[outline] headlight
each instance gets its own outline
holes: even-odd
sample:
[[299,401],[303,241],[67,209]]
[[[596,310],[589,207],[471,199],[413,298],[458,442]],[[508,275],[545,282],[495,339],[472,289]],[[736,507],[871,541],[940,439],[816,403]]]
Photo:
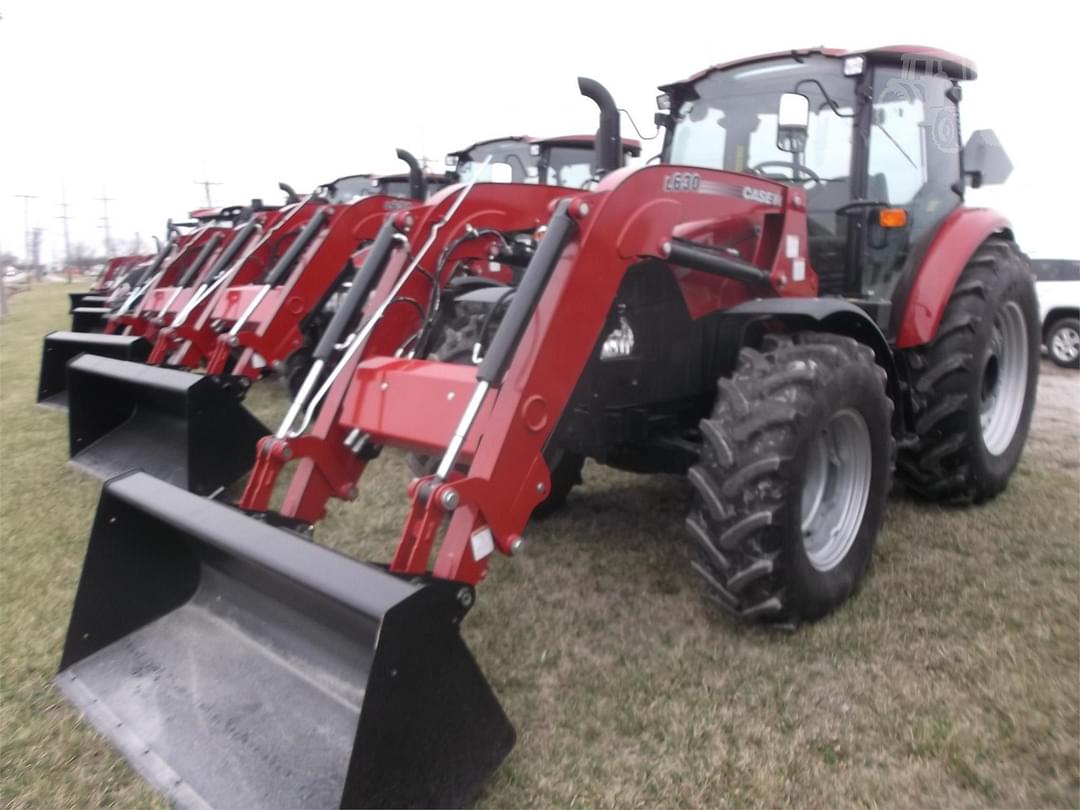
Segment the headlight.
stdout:
[[617,359],[630,356],[633,352],[635,343],[633,331],[625,316],[619,315],[619,325],[607,336],[602,345],[601,354],[601,360]]

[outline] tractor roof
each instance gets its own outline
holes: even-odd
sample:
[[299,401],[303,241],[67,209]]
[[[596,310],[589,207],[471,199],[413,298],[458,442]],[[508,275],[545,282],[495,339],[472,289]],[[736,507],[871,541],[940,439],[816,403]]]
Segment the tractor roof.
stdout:
[[[523,135],[508,136],[486,139],[475,143],[463,149],[452,152],[448,155],[462,157],[479,147],[489,144],[510,141],[516,141],[527,144],[580,147],[593,147],[595,143],[595,135],[589,134],[570,135],[539,138]],[[623,151],[635,157],[641,154],[641,143],[636,139],[622,138]]]
[[[407,182],[410,178],[409,173],[397,173],[393,174],[387,174],[379,175],[373,178],[379,182],[395,182],[402,181]],[[446,183],[446,176],[441,173],[425,172],[424,177],[429,183],[436,182]]]
[[662,91],[669,92],[687,84],[695,82],[710,73],[748,65],[787,56],[808,56],[816,54],[838,58],[865,56],[869,61],[877,63],[910,63],[936,66],[950,78],[968,80],[975,79],[977,75],[975,63],[971,60],[947,51],[919,45],[891,45],[862,50],[848,50],[820,47],[777,52],[749,57],[716,64],[680,81],[672,82],[659,86]]

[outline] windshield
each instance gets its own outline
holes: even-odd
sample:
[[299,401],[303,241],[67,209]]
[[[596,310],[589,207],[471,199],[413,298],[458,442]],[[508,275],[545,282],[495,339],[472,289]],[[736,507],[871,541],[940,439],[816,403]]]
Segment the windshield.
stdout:
[[[512,173],[510,182],[519,183],[528,182],[528,168],[536,166],[537,158],[530,154],[530,145],[526,142],[518,140],[508,140],[482,144],[475,147],[460,158],[456,171],[460,182],[467,183],[475,180],[479,182],[491,182],[491,168],[493,164],[504,163],[509,165]],[[490,162],[484,164],[490,154]]]
[[348,204],[360,199],[380,193],[378,180],[369,175],[358,175],[338,179],[326,187],[326,195],[329,202],[333,204]]
[[[669,140],[665,162],[748,173],[786,182],[797,182],[806,189],[811,232],[840,236],[846,222],[834,212],[851,199],[850,173],[852,144],[855,78],[843,76],[842,60],[823,56],[796,58],[786,57],[710,74],[697,81],[674,113],[674,128]],[[777,116],[781,94],[794,91],[809,97],[808,135],[804,152],[797,156],[777,149]]]
[[551,146],[546,149],[541,179],[542,184],[582,189],[594,174],[595,149],[590,146]]

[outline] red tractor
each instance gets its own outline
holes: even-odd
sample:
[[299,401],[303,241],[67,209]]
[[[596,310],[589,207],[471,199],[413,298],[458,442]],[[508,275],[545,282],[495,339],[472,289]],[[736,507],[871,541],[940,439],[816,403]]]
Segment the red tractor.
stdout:
[[[69,293],[70,305],[69,311],[73,318],[72,331],[94,331],[104,326],[104,317],[108,312],[106,305],[112,292],[122,284],[127,274],[136,267],[152,260],[152,255],[131,255],[110,258],[104,270],[87,292]],[[91,309],[97,310],[93,312],[87,312]]]
[[[42,379],[48,402],[69,402],[71,462],[104,479],[136,467],[204,495],[228,485],[251,468],[256,440],[268,431],[240,404],[250,384],[272,370],[282,373],[295,393],[311,364],[313,351],[356,270],[354,260],[373,241],[386,215],[412,207],[449,179],[423,173],[415,157],[400,149],[397,156],[411,167],[406,186],[398,175],[357,175],[336,179],[302,201],[290,189],[290,203],[269,221],[252,218],[236,226],[227,243],[207,241],[204,250],[220,249],[221,255],[199,276],[193,269],[154,290],[132,323],[154,330],[152,348],[139,338],[52,333],[46,339]],[[591,172],[595,154],[595,137],[584,136],[532,142],[516,160],[538,178],[540,168],[551,182],[583,182],[582,167]],[[487,254],[470,260],[454,280],[454,292],[512,282],[524,266],[525,255],[494,261]],[[512,169],[497,147],[475,146],[455,164],[462,172]],[[627,139],[622,146],[622,155],[638,154],[640,145]],[[542,222],[543,209],[530,212],[529,232]],[[116,360],[140,361],[167,368],[156,371]],[[410,197],[390,197],[385,191],[408,193]],[[67,363],[80,349],[88,355]],[[204,367],[206,375],[182,372]],[[559,172],[548,170],[554,157]]]
[[[960,100],[959,79],[974,77],[974,66],[956,55],[910,46],[853,53],[819,49],[782,53],[719,65],[662,88],[663,154],[659,165],[620,170],[618,114],[606,91],[585,79],[581,89],[603,100],[597,182],[589,191],[479,183],[459,187],[385,221],[313,355],[313,365],[279,430],[261,441],[240,509],[202,498],[136,471],[105,484],[56,682],[73,702],[171,799],[234,806],[449,806],[468,802],[513,745],[514,732],[457,631],[494,554],[517,552],[536,507],[560,495],[557,470],[585,455],[625,470],[684,474],[695,495],[686,523],[704,589],[722,609],[744,620],[792,625],[821,618],[854,594],[868,567],[894,470],[921,497],[980,502],[1002,492],[1019,460],[1031,419],[1038,365],[1038,322],[1031,273],[1004,217],[963,205],[967,186],[1004,180],[1008,162],[990,147],[937,148],[924,117]],[[411,508],[388,566],[353,561],[308,542],[329,498],[350,498],[368,461],[390,446],[436,461],[403,489]],[[452,283],[473,255],[526,266],[511,283],[456,293]],[[932,55],[945,73],[905,77],[925,83],[920,96],[882,99],[882,92],[912,54]],[[280,509],[269,510],[275,484],[286,469],[294,472]]]

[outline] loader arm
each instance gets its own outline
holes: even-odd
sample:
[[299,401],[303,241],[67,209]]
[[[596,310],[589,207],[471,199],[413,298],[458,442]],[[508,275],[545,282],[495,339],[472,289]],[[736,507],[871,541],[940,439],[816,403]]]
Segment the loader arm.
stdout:
[[[250,376],[257,372],[252,360],[257,355],[271,364],[280,363],[304,345],[303,324],[307,318],[316,316],[320,307],[336,289],[352,255],[360,247],[373,240],[387,214],[412,205],[411,201],[380,195],[361,199],[351,205],[330,207],[326,223],[312,243],[299,257],[294,269],[277,285],[260,298],[241,329],[221,338],[239,357],[234,373]],[[234,290],[233,308],[245,301],[245,307],[255,300],[260,291],[253,286]]]
[[[463,238],[471,231],[532,231],[548,219],[548,206],[566,191],[551,186],[515,186],[509,195],[505,185],[477,184],[454,217],[444,227],[440,223],[461,192],[442,195],[433,202],[397,216],[413,220],[408,230],[409,254],[415,253],[435,231],[436,235],[420,267],[425,273],[415,273],[406,279],[396,297],[402,304],[390,306],[362,346],[327,386],[326,393],[305,435],[269,437],[260,443],[255,466],[239,506],[254,511],[266,511],[277,479],[288,464],[296,462],[280,512],[283,516],[308,524],[321,519],[330,498],[351,499],[366,462],[345,443],[353,431],[340,423],[339,415],[357,363],[369,357],[394,356],[419,329],[424,310],[431,302],[431,273],[438,258],[443,258],[444,273],[439,285],[447,284],[458,260],[479,261],[486,267],[492,241],[487,237]],[[393,290],[410,264],[408,255],[399,245],[389,260],[380,281],[362,311],[360,322],[366,321]]]
[[199,260],[207,243],[227,236],[228,228],[213,224],[204,224],[190,234],[178,238],[175,255],[165,260],[160,269],[144,282],[145,288],[127,309],[109,318],[105,333],[143,336],[152,340],[159,329],[151,320],[167,302],[169,295],[165,290],[179,280],[188,269]]
[[[415,403],[446,401],[452,392],[462,443],[456,460],[470,461],[467,475],[425,478],[411,486],[412,507],[390,570],[405,573],[427,573],[438,529],[446,515],[451,517],[432,571],[436,577],[475,583],[483,578],[492,550],[511,554],[533,509],[544,498],[552,482],[542,453],[593,351],[626,270],[641,259],[664,256],[676,234],[685,233],[688,223],[696,234],[723,233],[737,220],[774,221],[773,248],[738,260],[739,270],[756,269],[770,284],[752,291],[725,269],[736,260],[716,247],[702,246],[707,258],[694,269],[675,268],[677,279],[712,285],[718,296],[740,286],[744,295],[805,294],[817,284],[803,253],[787,248],[797,242],[805,251],[806,225],[801,191],[770,182],[721,172],[700,171],[702,191],[665,191],[671,166],[612,174],[594,193],[578,195],[550,221],[545,241],[558,238],[553,251],[538,251],[476,377],[478,381],[461,392],[462,374],[432,362],[368,360],[358,366],[341,425],[369,434],[374,442],[411,446],[430,441],[430,432],[420,424],[430,419]],[[402,433],[400,413],[410,407],[415,429]],[[529,275],[548,281],[526,294]],[[494,357],[502,342],[504,357]]]
[[215,303],[232,287],[249,281],[265,269],[265,263],[256,257],[261,237],[274,231],[274,225],[287,216],[296,205],[283,209],[258,212],[248,221],[234,228],[227,241],[215,255],[214,260],[194,283],[187,285],[171,303],[164,327],[159,331],[150,362],[161,363],[171,356],[172,363],[192,368],[198,367],[212,351],[217,334],[209,317]]

